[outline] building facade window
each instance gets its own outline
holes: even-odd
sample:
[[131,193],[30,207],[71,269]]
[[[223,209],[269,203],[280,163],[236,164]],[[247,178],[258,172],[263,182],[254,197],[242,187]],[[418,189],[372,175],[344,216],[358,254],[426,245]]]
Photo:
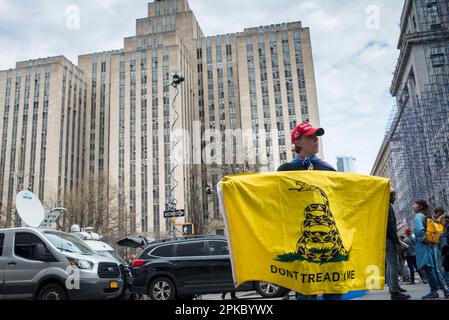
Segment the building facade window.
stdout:
[[[280,127],[283,128],[283,121],[284,121],[282,100],[281,83],[280,73],[279,60],[277,41],[276,36],[277,34],[275,28],[270,33],[270,45],[272,68],[273,86],[274,90],[275,100],[275,106],[277,118],[278,134],[278,141],[279,147],[285,147],[285,134],[283,130],[279,130]],[[285,151],[280,150],[280,154],[281,162],[284,161],[281,159],[286,159],[286,155]]]
[[[95,162],[96,156],[95,158],[96,148],[96,126],[97,92],[97,73],[98,55],[94,54],[92,58],[92,86],[91,107],[90,130],[90,150],[89,169],[90,173],[93,173],[95,169]],[[69,102],[70,100],[71,91],[69,88]],[[71,87],[71,84],[68,85]]]
[[429,16],[433,18],[437,17],[439,15],[439,11],[438,4],[435,2],[427,4],[427,11]]
[[30,94],[31,72],[31,67],[27,67],[26,71],[25,90],[24,101],[24,105],[22,119],[22,126],[20,142],[19,170],[18,179],[19,179],[17,189],[18,192],[24,189],[24,181],[25,159],[27,143],[28,122],[29,102]]
[[282,34],[283,61],[284,64],[287,98],[289,118],[290,131],[292,131],[296,125],[296,111],[295,106],[294,91],[292,73],[291,59],[289,42],[288,37],[288,32],[283,29]]
[[170,29],[172,32],[176,31],[176,15],[171,15],[170,18]]
[[100,175],[104,172],[105,145],[105,129],[106,97],[106,82],[107,60],[107,55],[103,53],[102,57],[101,68],[101,77],[100,92],[99,129],[99,148],[98,167]]
[[[22,71],[17,69],[16,74],[14,90],[14,109],[13,114],[12,133],[10,149],[11,150],[10,157],[10,161],[9,170],[10,172],[8,182],[8,203],[12,203],[15,191],[14,187],[16,178],[15,176],[16,164],[17,140],[18,121],[19,117],[20,100],[22,83]],[[15,219],[16,225],[19,219]],[[8,217],[10,214],[8,211],[7,213]],[[6,210],[10,211],[9,209]]]
[[430,55],[433,68],[441,67],[444,66],[445,62],[445,56],[443,53],[439,53],[437,54],[432,54],[431,57]]
[[268,74],[267,65],[267,59],[265,41],[265,34],[262,28],[261,30],[260,28],[258,38],[258,51],[261,86],[262,93],[263,107],[264,122],[265,134],[266,156],[270,164],[274,164],[273,157],[273,153],[271,152],[272,142],[272,138],[271,134],[272,130],[271,125],[271,117],[269,99],[269,94],[267,72]]
[[[3,125],[2,138],[1,148],[0,169],[0,199],[3,199],[4,177],[5,175],[5,162],[8,139],[9,121],[10,104],[12,87],[12,79],[13,73],[10,69],[7,74],[6,91],[4,105]],[[9,224],[10,221],[5,221]]]
[[44,198],[45,184],[45,177],[46,155],[46,150],[48,126],[48,117],[49,109],[48,111],[49,102],[49,98],[51,70],[51,66],[47,65],[45,69],[44,92],[44,104],[42,112],[41,146],[40,155],[40,164],[39,187],[39,193],[40,197]]
[[160,205],[159,182],[159,145],[158,141],[159,133],[159,125],[158,127],[159,118],[158,113],[159,109],[158,102],[159,102],[158,97],[159,92],[158,89],[159,78],[158,75],[159,66],[158,61],[158,49],[154,48],[152,52],[152,121],[152,134],[153,140],[152,140],[153,170],[153,228],[156,235],[158,235],[160,231]]
[[171,164],[171,151],[170,136],[171,132],[170,121],[170,109],[169,90],[170,86],[169,53],[169,49],[164,47],[163,52],[163,82],[164,86],[163,91],[163,109],[164,117],[163,121],[164,129],[164,157],[165,189],[165,209],[169,210],[168,204],[173,202],[173,196],[171,192],[172,187]]
[[[65,107],[65,145],[64,158],[65,162],[64,173],[64,194],[68,193],[69,179],[69,175],[70,161],[69,156],[71,155],[70,150],[71,141],[70,136],[71,130],[71,116],[72,106],[76,98],[75,90],[74,89],[74,85],[76,88],[76,78],[74,77],[73,68],[70,68],[69,72],[68,91],[68,95],[67,104]],[[91,222],[92,220],[88,221]]]
[[148,129],[147,122],[148,124],[147,111],[147,55],[146,51],[143,51],[141,57],[141,120],[140,118],[141,126],[141,207],[142,220],[141,223],[142,232],[148,232],[148,186],[147,188],[148,180]]
[[130,191],[129,210],[132,218],[130,226],[131,228],[131,233],[136,231],[135,219],[136,201],[136,134],[136,78],[137,67],[136,54],[131,52],[130,59],[130,101],[129,128],[130,132],[129,143],[130,159],[129,157],[130,164],[129,171],[130,169],[129,179]]
[[29,177],[30,181],[29,186],[33,192],[34,190],[35,169],[36,157],[36,146],[38,125],[39,107],[39,102],[40,80],[40,67],[36,67],[35,72],[34,86],[34,90],[35,94],[34,93],[33,112],[31,132],[31,136],[30,165],[30,172]]
[[126,223],[125,192],[125,120],[125,94],[126,72],[126,57],[123,52],[120,56],[120,65],[119,88],[119,157],[119,163],[118,182],[119,186],[118,207],[119,212],[118,217],[118,222],[119,233],[122,234],[126,231]]
[[300,99],[302,118],[303,121],[309,121],[309,111],[307,97],[306,81],[305,77],[304,64],[303,60],[301,31],[297,28],[294,32],[295,54],[299,89],[300,95]]
[[[65,113],[65,103],[66,99],[67,81],[67,76],[68,70],[65,66],[63,71],[62,88],[61,109],[60,130],[59,137],[60,141],[59,148],[58,174],[58,201],[62,200],[62,174],[63,176],[62,170],[63,156],[62,158],[63,152],[64,123]],[[85,118],[83,125],[85,131]],[[85,155],[83,152],[83,160]]]
[[237,162],[237,142],[236,131],[237,127],[236,110],[235,86],[234,73],[232,51],[231,39],[228,35],[226,38],[227,73],[228,95],[228,102],[230,118],[231,130],[233,131],[232,140],[232,145],[233,165],[235,166]]
[[249,92],[250,90],[250,104],[252,125],[253,137],[253,148],[256,152],[255,155],[255,161],[258,165],[260,162],[259,152],[256,151],[260,148],[258,136],[259,132],[259,126],[257,96],[255,68],[254,49],[253,38],[252,36],[248,36],[247,39],[246,47],[248,66]]

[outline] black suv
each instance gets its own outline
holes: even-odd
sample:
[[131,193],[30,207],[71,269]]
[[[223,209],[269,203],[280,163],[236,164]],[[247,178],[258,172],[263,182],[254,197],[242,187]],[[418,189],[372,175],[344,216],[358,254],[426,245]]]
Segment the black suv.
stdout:
[[236,289],[234,286],[228,244],[225,237],[210,235],[208,236],[201,236],[153,241],[146,246],[133,263],[134,290],[143,295],[147,295],[153,300],[193,299],[194,295],[212,294],[228,292],[257,290],[262,296],[270,297],[278,296],[283,294],[282,288],[271,292],[266,292],[264,288],[278,287],[256,282],[247,283]]

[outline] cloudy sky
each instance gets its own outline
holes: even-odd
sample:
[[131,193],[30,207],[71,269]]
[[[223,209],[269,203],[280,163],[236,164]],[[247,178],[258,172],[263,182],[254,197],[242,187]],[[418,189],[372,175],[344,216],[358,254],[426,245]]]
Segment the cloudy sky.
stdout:
[[[358,172],[369,174],[382,141],[393,101],[388,92],[398,55],[397,44],[403,0],[230,0],[224,1],[190,0],[190,4],[205,34],[212,35],[242,31],[246,27],[301,20],[311,31],[321,124],[328,131],[324,140],[325,159],[335,165],[337,155],[349,155],[356,158]],[[63,54],[76,64],[78,55],[93,52],[123,48],[123,37],[135,34],[135,19],[146,16],[147,0],[41,0],[0,0],[0,70],[12,68],[17,61]],[[70,18],[79,10],[79,26],[75,19]]]

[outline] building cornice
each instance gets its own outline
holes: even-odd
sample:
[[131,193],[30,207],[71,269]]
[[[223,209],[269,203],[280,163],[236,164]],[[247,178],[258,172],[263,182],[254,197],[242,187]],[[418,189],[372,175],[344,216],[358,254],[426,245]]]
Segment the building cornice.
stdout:
[[406,0],[404,4],[404,5],[401,17],[401,23],[400,25],[401,31],[397,47],[399,50],[402,46],[402,44],[403,38],[406,32],[407,23],[407,19],[411,10],[412,4],[412,0]]
[[394,97],[396,96],[400,86],[402,82],[403,74],[407,65],[412,47],[419,44],[426,43],[432,41],[436,41],[445,37],[444,33],[435,33],[433,30],[428,32],[420,32],[410,33],[405,35],[402,49],[398,60],[393,79],[392,84],[390,88],[390,94]]
[[389,142],[389,140],[387,136],[385,136],[378,153],[375,161],[373,165],[373,167],[371,171],[371,175],[374,176],[378,170],[380,168],[378,168],[380,164],[382,159],[384,156],[388,146]]

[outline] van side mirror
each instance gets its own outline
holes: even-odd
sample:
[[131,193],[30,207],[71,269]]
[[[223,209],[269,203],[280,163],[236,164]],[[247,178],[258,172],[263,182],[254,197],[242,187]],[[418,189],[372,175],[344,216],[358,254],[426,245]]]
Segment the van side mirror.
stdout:
[[52,262],[56,261],[55,257],[47,250],[44,244],[36,244],[35,249],[35,260],[41,261],[44,262]]

